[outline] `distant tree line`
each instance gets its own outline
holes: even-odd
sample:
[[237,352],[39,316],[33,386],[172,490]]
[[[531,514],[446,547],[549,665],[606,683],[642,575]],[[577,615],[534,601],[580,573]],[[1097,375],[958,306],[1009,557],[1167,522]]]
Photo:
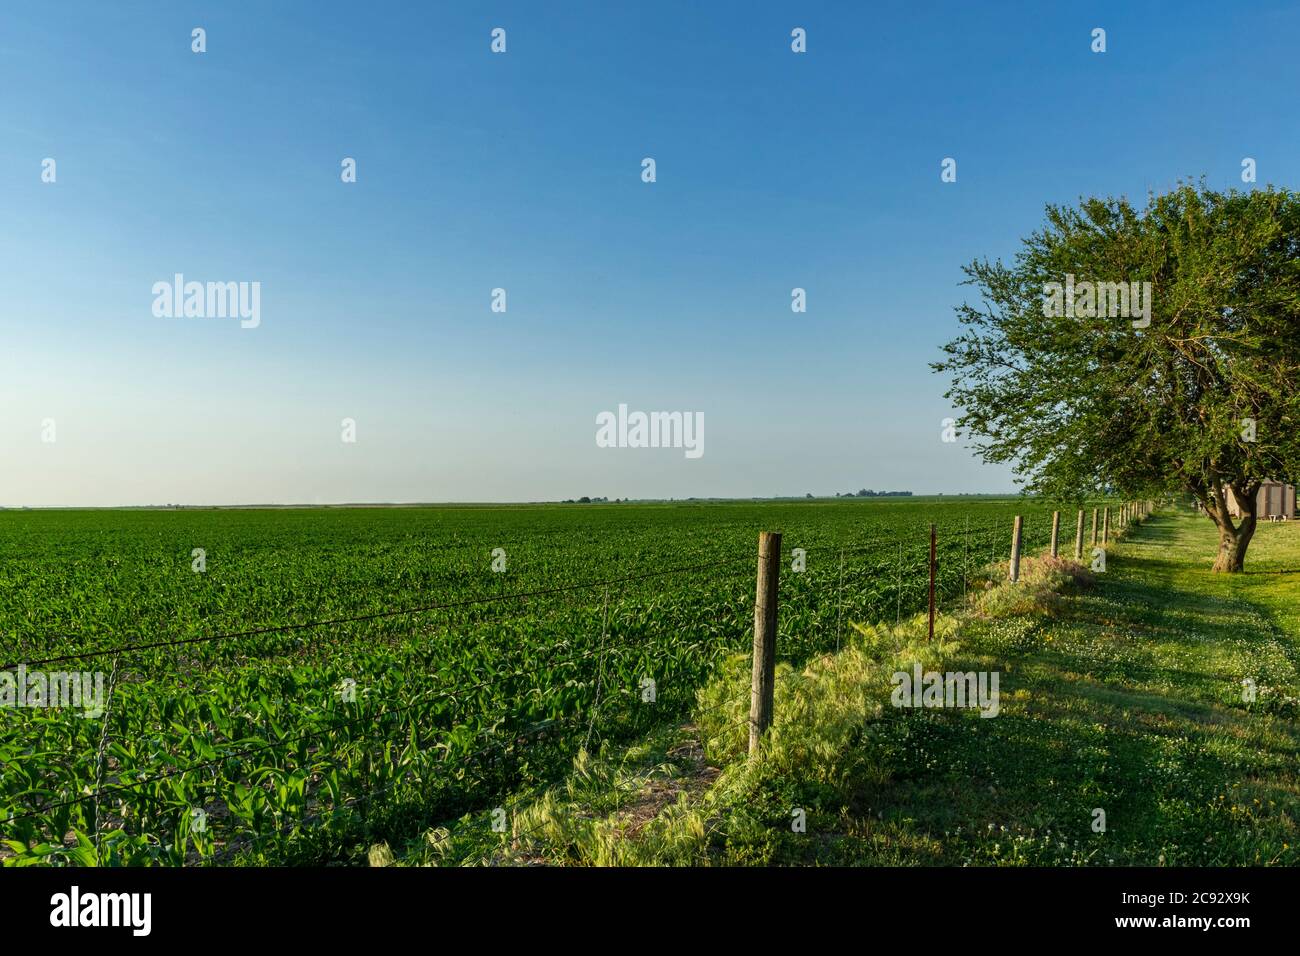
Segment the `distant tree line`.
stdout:
[[907,491],[876,491],[869,489],[862,489],[855,493],[836,493],[835,497],[902,497],[911,496],[913,492]]

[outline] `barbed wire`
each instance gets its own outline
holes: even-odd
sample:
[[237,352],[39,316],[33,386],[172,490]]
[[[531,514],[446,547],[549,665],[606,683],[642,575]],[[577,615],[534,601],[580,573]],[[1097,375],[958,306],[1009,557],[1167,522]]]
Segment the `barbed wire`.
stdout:
[[[351,802],[331,807],[327,812],[312,814],[307,817],[285,822],[273,835],[280,835],[322,819],[327,815],[333,815],[342,810],[350,810],[361,804],[369,802],[409,782],[409,777],[404,777],[384,786],[370,790],[363,794],[348,798]],[[566,717],[546,720],[525,731],[512,733],[511,738],[505,746],[514,747],[522,740],[554,729],[558,726],[570,725],[580,729],[583,723],[588,720],[588,715],[579,712]],[[498,744],[493,744],[461,757],[461,762],[467,764],[502,747]],[[589,751],[590,734],[578,752]],[[524,802],[524,798],[519,798],[516,805]],[[259,834],[259,841],[266,837]],[[427,829],[436,829],[436,825]]]
[[[368,698],[365,703],[402,704],[394,709],[359,714],[350,719],[321,728],[315,728],[291,738],[285,738],[230,752],[200,763],[176,768],[124,784],[120,781],[111,788],[98,787],[90,793],[46,804],[39,808],[1,820],[0,825],[45,815],[51,811],[107,796],[134,791],[163,780],[212,768],[231,760],[239,760],[260,753],[288,749],[335,733],[363,721],[372,721],[399,713],[404,714],[417,707],[445,699],[455,699],[496,685],[527,672],[523,669],[541,666],[563,667],[611,649],[602,644],[565,660],[555,661],[548,660],[523,662],[516,670],[473,685],[434,692],[433,689],[404,700]],[[619,649],[640,648],[647,644],[642,633],[637,644],[625,641],[614,643]],[[454,727],[444,731],[444,737],[455,731]]]
[[[531,836],[552,825],[553,821],[541,818],[534,826],[520,830],[513,827],[509,833],[509,839],[516,843]],[[521,806],[527,809],[529,804],[536,805],[537,801],[533,794],[517,798],[507,811],[506,805],[499,808],[506,812],[508,817],[513,821],[519,819]],[[727,699],[710,707],[693,711],[690,722],[698,725],[701,716],[744,699],[744,693],[736,697]],[[588,811],[593,817],[618,811],[619,807],[599,809],[589,803],[576,805],[571,801],[567,807],[571,812],[575,809]],[[504,837],[504,831],[493,831],[501,832]]]
[[[751,556],[736,556],[683,567],[630,575],[618,578],[602,578],[545,589],[496,595],[484,595],[456,601],[371,612],[364,614],[265,627],[219,634],[106,648],[38,660],[0,664],[0,671],[20,666],[36,666],[116,653],[210,641],[240,638],[341,624],[353,623],[484,603],[614,585],[661,576],[688,572],[736,562],[747,562],[755,559]],[[875,549],[878,545],[895,543],[901,537],[898,529],[851,541],[813,539],[799,547],[834,548],[849,553],[858,553]],[[986,525],[971,526],[962,533],[967,533],[1002,527],[1003,521],[994,521]],[[42,639],[58,638],[81,639],[91,635],[65,633],[44,635]],[[454,545],[429,546],[426,551],[449,550],[483,545]],[[944,523],[932,522],[938,527],[945,527]],[[929,528],[925,523],[917,528]]]
[[[534,826],[521,830],[512,828],[509,835],[512,842],[517,843],[534,835],[553,824],[553,820],[542,818]],[[696,711],[692,715],[692,723],[698,724],[701,716],[726,706],[730,706],[743,700],[744,693],[731,698],[725,699],[718,704]],[[592,803],[578,805],[578,809],[587,811],[595,816],[617,812],[620,808],[597,809]],[[521,798],[516,801],[509,816],[516,821],[520,815],[517,808],[522,805],[526,806],[531,798]],[[567,806],[570,811],[575,810],[575,805],[571,803]],[[714,830],[706,831],[706,835],[711,835]],[[749,721],[747,716],[744,724],[748,725]],[[497,859],[493,853],[492,860]]]
[[[482,595],[451,601],[328,619],[262,627],[241,631],[104,648],[32,661],[19,661],[0,664],[0,671],[22,667],[32,668],[50,664],[161,648],[239,639],[390,618],[562,593],[634,582],[716,568],[742,559],[714,562],[650,572],[618,578],[580,582],[547,588],[493,595]],[[752,556],[743,561],[753,561]]]
[[[503,747],[516,747],[521,741],[569,724],[579,728],[588,718],[587,714],[580,712],[565,717],[548,718],[523,731],[511,730],[502,734],[509,738],[504,744],[494,743],[457,757],[457,762],[466,765]],[[352,802],[333,807],[327,812],[331,815],[345,809],[349,809],[383,795],[408,782],[408,777],[404,776],[386,785],[349,798]],[[97,800],[124,788],[100,788],[93,793],[3,820],[0,824],[10,823],[35,815],[42,815],[49,810],[91,799]],[[133,783],[130,789],[173,776],[199,770],[239,755],[229,754],[223,758],[160,775]],[[276,833],[283,833],[323,818],[325,813],[283,823]],[[697,710],[692,713],[692,720],[697,721],[704,715],[739,701],[743,697],[736,697],[707,708]],[[589,751],[590,735],[581,749]],[[268,834],[258,833],[257,841],[264,840]],[[367,719],[375,715],[363,715],[357,719]],[[259,751],[268,748],[255,748]]]
[[[520,676],[525,672],[520,668],[553,665],[561,668],[607,651],[604,633],[601,645],[566,660],[525,662],[511,672],[495,675],[491,680],[435,693],[431,690],[402,701],[401,707],[362,714],[349,720],[310,730],[303,734],[224,754],[198,764],[180,767],[124,784],[120,780],[112,787],[97,786],[93,792],[69,799],[50,803],[31,811],[3,819],[0,823],[10,824],[82,802],[133,791],[169,778],[204,770],[273,749],[285,750],[339,731],[363,720],[372,721],[407,713],[417,707],[442,699],[464,696]],[[553,594],[570,593],[587,588],[645,580],[753,561],[753,556],[722,562],[713,562],[603,580],[582,582],[549,588],[470,598],[454,601],[322,621],[304,622],[194,638],[130,645],[61,656],[27,663],[31,667],[62,661],[196,643],[240,638],[420,613],[428,611],[493,603]],[[739,698],[726,700],[695,713],[695,720],[711,712],[738,703]],[[586,715],[576,714],[569,718],[552,719],[538,724],[539,732],[567,720],[584,720]],[[614,642],[620,652],[644,644],[645,634],[636,646],[627,640]],[[964,528],[958,536],[967,539],[983,530],[978,526]],[[878,536],[873,542],[899,543],[897,534]],[[841,548],[842,552],[878,547],[877,543],[865,544],[860,541],[853,549]],[[474,623],[474,627],[491,626],[513,618]],[[484,750],[456,758],[466,762],[482,755]],[[366,703],[398,703],[392,699],[367,698]],[[705,738],[705,747],[729,731],[725,729],[719,734]],[[1005,526],[1005,521],[988,524],[989,531]],[[457,725],[442,732],[446,737],[463,725]],[[365,796],[353,799],[351,806],[373,797]],[[513,732],[512,747],[520,738],[519,732]],[[564,642],[555,646],[554,651],[571,645]],[[7,664],[0,667],[6,669],[25,665]],[[379,788],[377,795],[386,792],[388,788]],[[398,786],[404,781],[396,780],[391,786]],[[345,746],[358,742],[350,739]]]
[[[351,810],[358,806],[372,801],[410,782],[411,773],[407,773],[388,784],[345,799],[352,802],[335,805],[327,811],[286,822],[269,834],[257,834],[257,841],[261,842],[271,836],[281,836],[293,830],[324,819],[326,815],[332,816],[343,810]],[[578,713],[565,718],[547,719],[522,732],[514,732],[505,746],[515,746],[520,741],[566,725],[580,726],[585,718],[584,714]],[[500,748],[502,744],[492,744],[460,757],[461,764],[468,764]]]
[[[477,542],[470,544],[433,545],[422,548],[417,557],[436,551],[477,548],[487,548],[491,544],[497,544],[501,542]],[[30,639],[44,641],[64,639],[82,639],[91,635],[63,631],[30,637]],[[0,571],[17,564],[46,563],[38,559],[31,559],[21,555],[5,554],[5,565],[0,565]],[[341,585],[363,585],[369,582],[361,579],[344,579],[334,578],[331,582],[331,587],[336,590]],[[678,556],[692,558],[708,553],[716,560],[718,555],[709,549],[699,548]],[[237,609],[219,611],[211,616],[224,618],[237,613]],[[123,568],[149,566],[149,563],[122,564]],[[326,588],[318,587],[312,590],[317,597],[326,592]],[[751,559],[737,555],[733,560],[740,561]],[[563,533],[559,531],[542,532],[549,535]],[[5,669],[9,665],[2,665],[0,669]],[[255,551],[273,549],[250,549]],[[531,543],[536,549],[536,540]]]
[[[618,577],[596,579],[548,588],[473,597],[444,602],[370,612],[362,614],[267,626],[237,631],[108,647],[28,661],[13,661],[0,664],[0,670],[7,670],[21,666],[34,667],[124,653],[201,643],[249,638],[316,628],[357,623],[485,604],[605,587],[753,561],[753,556],[738,556],[680,567]],[[831,540],[824,542],[813,541],[796,546],[835,549],[845,554],[861,553],[899,542],[900,533],[892,531],[849,542]],[[997,528],[1005,523],[994,521],[985,526],[971,526],[960,531],[963,536]],[[90,635],[64,635],[68,638],[82,639]]]

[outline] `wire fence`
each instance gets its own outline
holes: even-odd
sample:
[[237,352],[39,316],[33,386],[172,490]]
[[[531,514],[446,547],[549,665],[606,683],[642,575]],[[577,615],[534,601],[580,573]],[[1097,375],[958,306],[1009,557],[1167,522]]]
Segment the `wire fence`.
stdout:
[[[91,833],[97,863],[105,834],[127,834],[156,859],[185,864],[222,862],[270,850],[307,858],[344,834],[405,820],[415,826],[495,805],[500,796],[552,780],[584,749],[635,739],[657,725],[739,704],[735,697],[701,710],[697,694],[727,656],[747,650],[753,554],[543,588],[489,594],[368,613],[190,636],[131,641],[2,664],[0,673],[90,660],[112,664],[111,691],[98,729],[64,721],[29,721],[28,735],[0,736],[0,756],[9,768],[39,762],[16,786],[0,788],[0,835],[15,842],[0,855],[14,856],[14,844],[57,854],[71,833]],[[1004,559],[1014,564],[1021,550],[1046,549],[1052,533],[1040,514],[1011,535],[1007,523],[994,521],[937,529],[932,559],[930,535],[903,530],[844,541],[813,540],[784,555],[778,645],[785,660],[800,662],[842,647],[848,623],[881,622],[957,601]],[[194,685],[191,671],[170,696],[158,690],[171,674],[174,649],[240,644],[243,653],[269,651],[263,665],[280,659],[257,641],[484,607],[506,608],[513,601],[516,611],[403,635],[389,635],[383,673],[359,674],[340,688],[332,679],[347,668],[310,668],[305,683],[287,679],[219,732],[215,718],[194,706],[217,688]],[[542,648],[474,638],[473,648],[494,649],[474,665],[490,675],[467,683],[447,667],[432,680],[425,669],[430,645],[540,620],[542,599],[560,599],[557,627],[584,627]],[[688,603],[681,615],[659,594],[628,596],[627,586],[694,575],[697,589],[705,571],[720,600]],[[126,745],[143,740],[151,769],[134,765]],[[359,639],[349,632],[325,643],[333,653]],[[345,828],[314,826],[347,814]],[[72,745],[71,760],[57,760],[59,743]],[[169,716],[198,718],[196,726],[179,726]],[[574,597],[595,592],[600,600],[572,603]],[[144,712],[160,721],[146,727]],[[511,649],[529,652],[512,661]]]

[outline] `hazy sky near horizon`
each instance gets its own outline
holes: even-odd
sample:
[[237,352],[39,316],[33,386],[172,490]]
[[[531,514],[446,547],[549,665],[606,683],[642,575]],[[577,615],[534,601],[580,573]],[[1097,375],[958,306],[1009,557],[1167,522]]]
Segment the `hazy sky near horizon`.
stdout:
[[[1294,121],[1300,5],[1096,4],[626,3],[162,3],[5,5],[0,19],[0,505],[500,500],[825,494],[867,487],[930,493],[1011,490],[1011,473],[941,440],[945,383],[927,367],[955,331],[964,262],[1008,256],[1042,220],[1043,205],[1095,194],[1140,196],[1191,176],[1239,188],[1242,158],[1257,160],[1259,184],[1294,185],[1300,168],[1300,127]],[[596,415],[619,407],[703,413],[705,451],[596,447]],[[260,283],[260,325],[242,329],[237,318],[156,317],[153,285],[181,273],[187,280]],[[791,312],[792,288],[807,289],[807,313]],[[807,29],[807,53],[791,52],[793,28]],[[957,182],[940,182],[943,158],[957,160]],[[192,28],[206,29],[206,53],[191,52]],[[1106,29],[1107,52],[1091,52],[1093,27]],[[491,311],[492,289],[506,289],[507,312]],[[341,182],[343,158],[356,159],[356,183]],[[489,49],[495,27],[506,29],[506,53]],[[642,182],[642,158],[655,159],[657,182]],[[356,442],[343,442],[343,418],[356,420]],[[56,182],[42,182],[44,159],[55,159]]]

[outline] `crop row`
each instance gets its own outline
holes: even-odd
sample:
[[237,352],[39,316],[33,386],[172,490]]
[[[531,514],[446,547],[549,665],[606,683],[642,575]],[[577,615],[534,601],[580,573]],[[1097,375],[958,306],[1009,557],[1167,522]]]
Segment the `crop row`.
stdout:
[[[113,691],[97,720],[69,708],[14,708],[0,717],[0,854],[7,863],[139,863],[316,862],[352,858],[375,836],[412,835],[434,823],[490,807],[507,792],[554,777],[582,745],[633,740],[657,724],[689,715],[697,690],[727,655],[746,648],[752,619],[755,527],[774,518],[771,507],[629,509],[604,530],[524,509],[520,521],[550,521],[540,537],[478,511],[474,538],[412,539],[382,511],[387,536],[363,525],[306,549],[297,513],[256,512],[263,525],[240,548],[221,542],[230,529],[212,524],[209,572],[171,569],[166,555],[188,556],[183,546],[119,537],[120,563],[101,574],[111,557],[92,548],[4,562],[4,587],[12,593],[15,576],[44,595],[6,606],[4,660],[106,674]],[[863,522],[861,505],[841,505],[786,533],[779,646],[782,657],[796,661],[834,647],[851,621],[890,619],[925,606],[928,564],[925,513],[904,510]],[[939,525],[939,605],[956,599],[979,568],[1007,555],[1010,526],[1007,503],[976,504]],[[1046,507],[1021,505],[1030,550],[1047,543]],[[505,571],[492,571],[490,540],[507,539]],[[85,587],[52,596],[52,578]],[[806,570],[794,572],[793,548],[805,549]],[[77,594],[94,593],[94,607],[79,608]],[[33,615],[46,629],[26,629]]]

